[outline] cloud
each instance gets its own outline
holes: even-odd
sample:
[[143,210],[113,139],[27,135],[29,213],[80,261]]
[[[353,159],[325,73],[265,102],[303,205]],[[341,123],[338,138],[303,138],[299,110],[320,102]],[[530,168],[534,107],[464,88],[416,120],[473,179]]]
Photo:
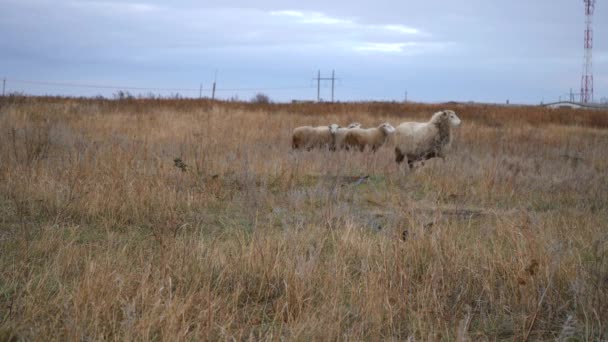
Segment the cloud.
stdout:
[[404,34],[415,35],[421,34],[421,31],[418,29],[401,25],[385,25],[381,27],[389,31],[393,31]]
[[[305,37],[300,33],[307,32],[315,28],[322,30],[322,34],[310,34],[316,41],[331,43],[333,47],[375,54],[414,53],[423,53],[432,51],[431,47],[447,47],[447,44],[425,42],[421,39],[429,39],[431,35],[422,31],[421,29],[400,24],[375,24],[363,23],[351,18],[334,17],[320,12],[292,10],[269,11],[270,16],[287,20],[285,30],[292,33],[295,39]],[[296,24],[296,26],[289,27],[289,24]],[[300,25],[307,25],[303,29]]]
[[110,2],[94,1],[92,2],[87,2],[83,3],[77,2],[73,4],[95,7],[107,8],[113,10],[121,10],[127,12],[147,12],[160,11],[166,9],[166,8],[157,5],[146,3],[138,3],[136,2],[132,3],[114,2]]
[[277,11],[271,11],[269,12],[271,16],[293,18],[297,23],[310,24],[330,25],[341,26],[356,31],[378,31],[386,33],[396,33],[406,35],[421,35],[422,33],[420,29],[399,24],[387,24],[383,25],[367,24],[360,23],[353,19],[334,17],[328,15],[320,12],[308,11],[286,10],[281,10]]
[[69,3],[66,5],[75,9],[75,10],[96,11],[107,14],[120,15],[149,15],[155,12],[160,12],[168,9],[161,6],[148,3],[138,2],[123,2],[101,1],[89,1],[83,2],[74,1]]
[[270,15],[275,16],[289,17],[296,18],[298,22],[309,24],[336,25],[351,25],[353,24],[352,20],[333,17],[324,14],[319,12],[306,12],[291,10],[281,10],[279,11],[270,11]]
[[360,52],[373,53],[398,54],[410,55],[427,53],[433,51],[437,51],[445,49],[454,44],[453,43],[431,42],[403,42],[393,43],[371,42],[367,42],[357,45],[354,49]]
[[[282,9],[270,10],[248,7],[200,6],[186,6],[182,3],[156,3],[145,1],[60,1],[53,3],[31,0],[14,1],[5,14],[0,14],[0,28],[5,32],[11,32],[0,47],[38,56],[46,54],[62,59],[122,59],[136,63],[146,60],[157,60],[179,56],[195,58],[222,50],[242,54],[267,51],[291,53],[295,51],[304,51],[308,54],[326,54],[364,51],[370,54],[378,54],[411,51],[423,46],[433,37],[421,29],[399,23],[363,22],[354,16],[335,16],[324,12],[295,9]],[[32,19],[18,20],[14,18],[23,18],[26,12]],[[430,48],[419,52],[433,52]]]
[[414,47],[418,44],[414,43],[375,43],[364,43],[356,47],[355,49],[360,51],[364,51],[383,52],[390,53],[403,52],[404,47]]

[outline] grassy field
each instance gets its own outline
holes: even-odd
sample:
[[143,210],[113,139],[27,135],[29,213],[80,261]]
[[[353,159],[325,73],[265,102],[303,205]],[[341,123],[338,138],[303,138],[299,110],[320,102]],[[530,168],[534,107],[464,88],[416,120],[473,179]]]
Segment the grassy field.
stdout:
[[[188,100],[139,100],[117,101],[40,98],[2,98],[0,104],[0,340],[302,340],[608,340],[608,111],[597,111],[449,104],[435,105],[382,103],[261,105]],[[435,110],[453,108],[464,122],[455,132],[453,148],[446,160],[432,160],[412,171],[397,168],[390,143],[374,154],[324,151],[292,152],[290,130],[299,125],[360,122],[366,127],[389,121],[427,120]]]

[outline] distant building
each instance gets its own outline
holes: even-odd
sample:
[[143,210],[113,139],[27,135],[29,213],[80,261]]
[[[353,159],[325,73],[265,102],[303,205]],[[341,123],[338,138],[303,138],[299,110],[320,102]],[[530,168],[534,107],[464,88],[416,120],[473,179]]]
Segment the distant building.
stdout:
[[558,101],[560,102],[555,102],[551,103],[543,104],[543,106],[554,109],[565,108],[578,109],[582,108],[587,109],[608,109],[608,106],[600,104],[588,103],[584,103],[586,104],[576,102],[568,101]]
[[556,102],[544,104],[544,106],[550,108],[554,109],[563,108],[569,108],[576,109],[583,108],[583,104],[567,101],[559,101],[561,102]]

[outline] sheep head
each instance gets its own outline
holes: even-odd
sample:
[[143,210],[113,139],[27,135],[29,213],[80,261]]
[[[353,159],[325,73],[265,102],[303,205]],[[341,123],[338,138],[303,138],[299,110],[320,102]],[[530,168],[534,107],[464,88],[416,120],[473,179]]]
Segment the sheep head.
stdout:
[[349,129],[356,128],[360,128],[361,126],[361,124],[357,122],[354,122],[350,124],[346,127]]
[[450,124],[450,126],[456,127],[460,125],[461,121],[453,110],[445,110],[437,112],[431,117],[431,122],[437,123],[446,122]]
[[330,133],[333,135],[335,135],[335,134],[339,128],[339,125],[335,124],[332,124],[328,126],[329,128]]
[[388,123],[384,123],[377,127],[386,135],[389,135],[395,132],[395,128],[391,125]]

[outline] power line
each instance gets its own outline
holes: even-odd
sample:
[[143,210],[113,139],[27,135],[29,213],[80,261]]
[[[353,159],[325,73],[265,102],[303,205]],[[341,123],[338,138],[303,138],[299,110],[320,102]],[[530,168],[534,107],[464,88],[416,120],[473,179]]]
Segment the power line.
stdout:
[[313,87],[309,86],[287,86],[285,87],[271,87],[249,88],[219,88],[215,90],[220,91],[247,91],[278,90],[284,90],[305,89],[310,89]]
[[[8,82],[36,85],[56,87],[88,88],[97,89],[126,90],[155,91],[170,91],[193,92],[199,92],[199,95],[202,95],[202,91],[212,91],[214,88],[204,88],[201,83],[200,88],[174,88],[152,87],[139,87],[129,86],[107,85],[83,83],[59,82],[13,79],[5,79],[3,81],[4,86]],[[277,87],[259,87],[237,88],[216,88],[215,91],[257,91],[280,90],[307,89],[313,88],[311,86],[281,86]]]
[[52,86],[65,87],[84,88],[107,89],[132,90],[144,90],[167,91],[197,91],[200,89],[190,88],[165,88],[143,87],[124,86],[104,85],[84,84],[78,83],[56,82],[40,81],[24,80],[10,79],[9,81],[15,83],[29,84],[36,85]]

